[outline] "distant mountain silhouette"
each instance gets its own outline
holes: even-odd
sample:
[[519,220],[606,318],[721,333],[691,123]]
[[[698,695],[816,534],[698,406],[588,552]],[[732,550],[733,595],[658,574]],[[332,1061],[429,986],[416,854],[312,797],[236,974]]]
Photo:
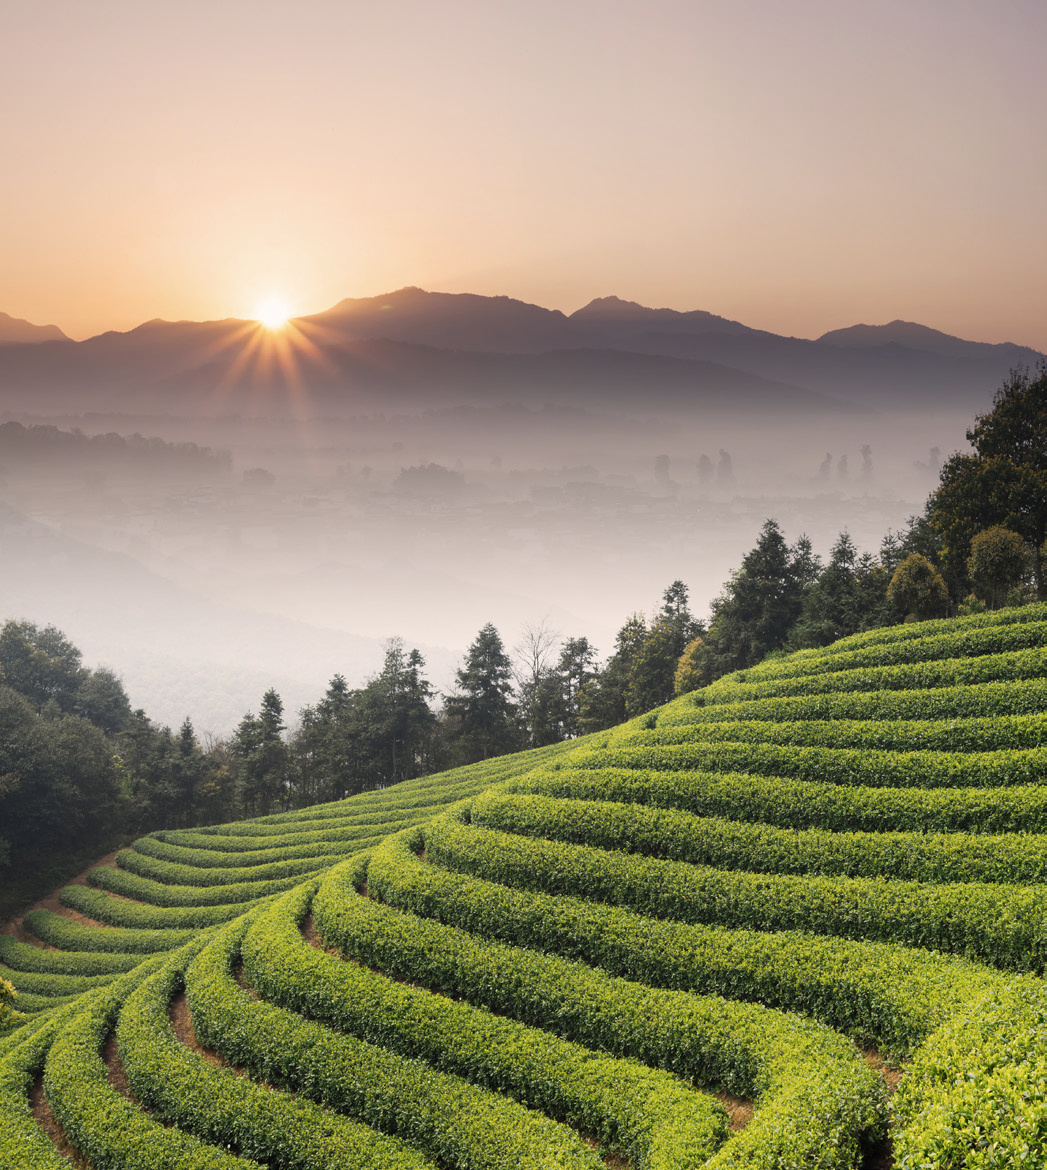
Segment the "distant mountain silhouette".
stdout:
[[35,325],[24,319],[16,318],[0,311],[0,344],[14,344],[37,343],[47,341],[69,340],[62,330],[54,325]]
[[490,352],[532,352],[546,350],[563,344],[567,317],[562,313],[503,296],[490,297],[471,294],[432,293],[413,286],[377,297],[344,300],[325,312],[301,319],[303,323],[319,326],[327,333],[349,339],[361,340],[383,338],[445,348]]
[[1015,365],[1033,363],[1040,355],[1032,349],[1010,343],[994,344],[968,341],[916,323],[895,320],[879,327],[863,324],[828,332],[818,338],[819,342],[839,347],[860,348],[879,347],[892,345],[948,357],[987,359],[1003,358]]
[[750,335],[760,332],[742,324],[702,310],[680,311],[665,308],[653,309],[612,296],[595,299],[569,316],[569,320],[573,325],[591,329],[612,330],[620,335],[624,331],[643,333],[649,331],[700,334]]
[[0,407],[9,408],[28,393],[36,404],[82,409],[285,413],[289,384],[323,410],[368,412],[514,401],[617,408],[680,407],[727,411],[841,411],[842,405],[924,411],[982,409],[1013,365],[1034,365],[1040,354],[1026,347],[969,342],[906,322],[833,331],[816,340],[784,337],[705,312],[650,308],[615,297],[598,298],[570,315],[506,297],[437,293],[409,287],[378,297],[343,300],[329,310],[293,322],[308,343],[296,349],[293,373],[280,354],[284,342],[251,321],[167,322],[154,319],[126,333],[109,332],[81,342],[47,341],[34,345],[0,344]]

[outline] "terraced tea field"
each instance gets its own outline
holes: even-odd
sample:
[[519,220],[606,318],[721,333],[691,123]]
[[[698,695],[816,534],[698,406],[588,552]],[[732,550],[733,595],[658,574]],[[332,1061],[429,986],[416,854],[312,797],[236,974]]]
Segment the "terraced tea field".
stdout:
[[0,1041],[0,1166],[23,1168],[401,1168],[845,1168],[1047,1167],[1047,606],[874,631],[738,673],[615,730],[291,814],[207,829],[151,834],[61,894],[62,911],[33,910],[0,944],[1,975],[16,985],[26,1021]]

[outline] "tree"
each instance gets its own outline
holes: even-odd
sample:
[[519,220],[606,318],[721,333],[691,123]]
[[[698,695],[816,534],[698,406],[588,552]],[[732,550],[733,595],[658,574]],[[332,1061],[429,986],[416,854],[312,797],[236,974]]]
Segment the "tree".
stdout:
[[627,693],[634,664],[647,638],[647,624],[642,614],[632,614],[616,635],[615,650],[598,675],[581,688],[579,721],[583,732],[587,733],[616,726],[627,718]]
[[859,555],[850,535],[844,530],[838,537],[831,551],[829,562],[804,594],[802,612],[788,639],[788,646],[792,649],[823,646],[852,633],[890,623],[896,618],[885,601],[889,574],[868,554]]
[[978,417],[966,436],[974,449],[974,454],[955,453],[941,468],[939,486],[928,502],[929,519],[943,539],[943,555],[951,578],[965,584],[967,562],[975,535],[999,524],[1017,533],[1027,545],[1038,599],[1047,599],[1043,548],[1047,535],[1047,362],[1040,362],[1035,379],[1024,369],[1013,370],[994,397],[992,411]]
[[925,557],[918,553],[912,553],[899,564],[892,577],[887,590],[888,599],[896,608],[921,620],[943,616],[948,612],[949,594],[944,580],[939,572]]
[[1025,542],[1020,535],[1001,525],[996,525],[977,534],[971,542],[971,553],[967,562],[968,573],[980,596],[994,609],[999,608],[1006,600],[1008,591],[1021,583],[1028,569],[1029,553]]
[[552,666],[552,656],[559,634],[547,624],[547,618],[538,622],[526,624],[519,644],[514,649],[513,673],[516,681],[519,711],[528,745],[534,747],[559,741],[560,687]]
[[631,664],[626,692],[626,716],[632,717],[664,704],[673,698],[677,664],[686,647],[702,630],[689,611],[687,586],[680,580],[676,580],[664,591],[662,609],[653,621]]
[[447,697],[444,710],[454,725],[454,734],[462,761],[468,763],[513,751],[519,743],[515,707],[510,698],[512,687],[511,663],[498,632],[491,623],[487,623],[469,648],[464,664],[456,673],[457,692]]
[[597,678],[596,663],[596,651],[585,637],[569,639],[563,643],[557,667],[561,688],[562,710],[561,739],[573,739],[581,733],[581,702],[584,689]]
[[111,737],[123,730],[132,713],[131,705],[121,680],[112,670],[102,667],[86,673],[75,694],[74,707],[76,713],[89,720]]
[[62,712],[73,711],[78,692],[88,673],[83,667],[81,652],[56,627],[49,625],[41,629],[32,622],[7,620],[0,631],[0,674],[5,684],[30,700],[38,710],[53,701]]
[[678,696],[697,690],[704,685],[705,670],[703,660],[706,648],[702,637],[696,637],[687,646],[678,661],[674,675],[674,694]]
[[713,619],[706,639],[709,652],[706,659],[712,678],[758,663],[771,651],[781,649],[800,613],[802,602],[797,565],[776,520],[772,518],[765,522],[756,546],[743,559],[741,566],[712,605]]
[[416,648],[406,652],[402,638],[393,638],[388,641],[383,671],[365,687],[365,694],[372,698],[371,712],[377,726],[381,768],[385,784],[416,777],[423,767],[426,753],[436,727],[436,718],[429,704],[434,691],[422,673],[424,658]]
[[233,738],[233,749],[239,764],[245,806],[259,815],[267,815],[275,801],[280,798],[286,804],[289,787],[289,754],[281,733],[285,730],[282,701],[274,689],[270,688],[263,697],[258,718],[250,713],[246,714],[238,726]]

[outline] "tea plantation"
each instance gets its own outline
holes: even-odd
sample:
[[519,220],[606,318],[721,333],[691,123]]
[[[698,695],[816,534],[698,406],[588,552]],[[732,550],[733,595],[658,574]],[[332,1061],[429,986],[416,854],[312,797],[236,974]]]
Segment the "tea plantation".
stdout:
[[193,831],[154,832],[60,894],[61,912],[34,910],[0,944],[0,976],[14,985],[23,1019],[0,1038],[0,1166],[13,1168],[357,1170],[630,1167],[649,1170],[1047,1168],[1047,605],[871,631],[734,674],[616,729],[290,814]]

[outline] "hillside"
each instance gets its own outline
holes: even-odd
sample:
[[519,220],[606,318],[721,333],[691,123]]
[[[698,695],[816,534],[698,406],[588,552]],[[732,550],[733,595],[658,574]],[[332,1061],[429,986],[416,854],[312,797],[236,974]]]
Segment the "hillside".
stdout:
[[218,1168],[587,1167],[714,1168],[1047,1167],[1047,919],[1044,896],[1047,873],[1047,604],[871,631],[734,674],[608,733],[479,764],[328,805],[232,825],[151,834],[60,893],[60,909],[35,908],[0,938],[0,975],[15,984],[27,1020],[0,1040],[0,1164],[33,1170],[66,1166]]

